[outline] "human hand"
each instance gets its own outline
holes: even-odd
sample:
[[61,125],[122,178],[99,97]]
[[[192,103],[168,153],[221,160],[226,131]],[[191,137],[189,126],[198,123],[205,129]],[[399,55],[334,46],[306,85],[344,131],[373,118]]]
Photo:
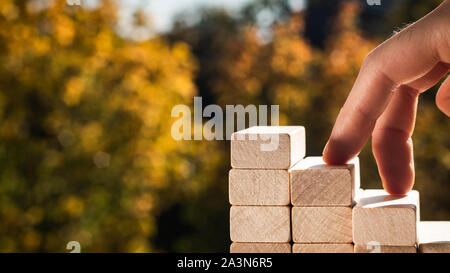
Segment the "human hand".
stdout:
[[[343,164],[359,154],[368,139],[372,134],[372,147],[385,190],[392,194],[405,194],[412,189],[414,182],[414,172],[413,145],[411,137],[414,127],[419,94],[425,91],[434,85],[450,71],[450,0],[446,0],[438,7],[424,17],[387,40],[368,54],[363,63],[360,72],[348,97],[338,116],[329,139],[323,153],[323,157],[326,163],[334,165]],[[450,78],[447,78],[440,87],[436,97],[436,104],[441,111],[450,117]]]

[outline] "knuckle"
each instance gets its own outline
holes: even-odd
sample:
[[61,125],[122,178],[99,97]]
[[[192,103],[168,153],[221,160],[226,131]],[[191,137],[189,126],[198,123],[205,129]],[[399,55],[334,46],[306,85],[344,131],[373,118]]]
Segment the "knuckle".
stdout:
[[362,68],[368,68],[372,66],[376,63],[377,59],[377,57],[376,56],[378,51],[377,51],[379,47],[377,47],[369,52],[364,59],[362,64]]

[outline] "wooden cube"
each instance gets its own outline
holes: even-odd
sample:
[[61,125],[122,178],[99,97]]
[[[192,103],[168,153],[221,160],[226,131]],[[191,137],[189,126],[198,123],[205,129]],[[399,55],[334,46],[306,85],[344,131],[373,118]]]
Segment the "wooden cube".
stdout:
[[256,169],[252,170],[242,169],[232,169],[229,173],[229,200],[232,205],[290,205],[289,182],[289,174],[287,170],[261,170]]
[[301,126],[256,126],[244,130],[233,133],[231,137],[231,164],[233,168],[256,169],[288,169],[300,160],[305,156],[305,129]]
[[232,206],[230,210],[230,237],[233,242],[273,242],[286,243],[290,241],[290,208],[287,206]]
[[292,231],[293,241],[296,243],[352,243],[352,209],[349,207],[292,207]]
[[355,199],[360,186],[359,163],[359,159],[355,158],[347,164],[334,166],[326,165],[321,157],[307,157],[296,164],[289,170],[291,187],[291,198],[293,206],[351,206],[355,203]]
[[292,252],[295,253],[352,253],[354,252],[354,248],[353,244],[301,244],[295,243],[292,248]]
[[231,244],[230,249],[230,253],[291,253],[291,245],[288,243],[237,243],[235,242]]
[[354,252],[357,253],[417,253],[417,251],[416,246],[395,246],[375,245],[364,245],[356,244],[354,248]]
[[410,191],[406,196],[394,196],[390,195],[383,190],[364,190],[360,199],[353,210],[353,237],[355,244],[367,245],[370,242],[375,242],[380,245],[391,246],[415,246],[417,239],[417,225],[419,218],[419,193],[416,191]]
[[418,230],[419,252],[424,253],[450,253],[450,221],[421,221],[419,224]]

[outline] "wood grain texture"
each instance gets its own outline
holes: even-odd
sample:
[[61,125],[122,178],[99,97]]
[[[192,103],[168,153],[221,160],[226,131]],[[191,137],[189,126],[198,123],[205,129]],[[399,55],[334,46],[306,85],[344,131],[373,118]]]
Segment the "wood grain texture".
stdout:
[[290,207],[286,206],[232,206],[230,210],[230,237],[233,242],[273,242],[286,243],[290,241]]
[[419,218],[419,193],[416,191],[411,191],[405,196],[394,196],[390,195],[383,190],[364,190],[360,200],[353,209],[353,237],[355,244],[367,245],[371,241],[377,242],[381,245],[392,246],[415,246],[417,239],[417,225]]
[[305,156],[305,129],[301,126],[256,126],[244,130],[233,133],[231,137],[231,164],[233,168],[256,169],[288,169],[300,160]]
[[378,246],[372,245],[365,245],[355,244],[354,251],[356,253],[417,253],[417,249],[416,246],[386,246],[382,245]]
[[229,200],[232,205],[290,205],[289,182],[289,174],[287,170],[262,170],[232,169],[229,173]]
[[357,157],[347,164],[339,166],[327,166],[321,157],[307,157],[296,164],[289,170],[291,187],[291,198],[293,206],[352,206],[355,202],[356,194],[360,187],[359,160]]
[[292,231],[293,241],[297,243],[352,243],[352,209],[349,207],[292,207]]
[[290,243],[235,243],[237,242],[230,244],[230,253],[291,253],[292,248]]
[[419,252],[424,253],[450,253],[450,221],[421,221],[419,224],[418,230]]
[[353,244],[299,244],[295,243],[292,248],[292,252],[295,253],[352,253],[354,252],[354,248]]

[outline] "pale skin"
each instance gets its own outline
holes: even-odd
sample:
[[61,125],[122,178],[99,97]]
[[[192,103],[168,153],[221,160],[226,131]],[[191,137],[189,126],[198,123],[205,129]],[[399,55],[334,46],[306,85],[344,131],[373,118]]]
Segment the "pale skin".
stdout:
[[[349,95],[337,118],[330,137],[323,152],[323,157],[326,163],[334,165],[343,164],[359,154],[367,141],[372,135],[372,148],[385,191],[395,195],[403,195],[412,189],[414,182],[414,165],[412,135],[414,128],[419,95],[438,83],[450,71],[450,0],[445,0],[436,9],[381,44],[369,53],[362,65],[360,71]],[[450,77],[443,81],[436,95],[436,105],[444,114],[450,117]]]

